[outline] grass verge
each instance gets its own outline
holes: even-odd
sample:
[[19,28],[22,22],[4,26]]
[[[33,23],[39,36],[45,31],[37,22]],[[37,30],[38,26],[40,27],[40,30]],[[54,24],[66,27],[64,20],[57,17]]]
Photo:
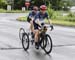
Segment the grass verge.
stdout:
[[75,26],[75,22],[66,21],[62,20],[52,20],[52,23],[56,25],[68,26],[72,27]]
[[26,13],[30,11],[26,11],[18,10],[14,10],[8,11],[4,9],[0,9],[0,13]]
[[[68,26],[72,27],[75,26],[75,22],[66,21],[62,20],[52,20],[52,22],[55,26],[56,25]],[[19,21],[26,21],[27,19],[27,17],[20,17],[16,19]],[[45,20],[46,23],[49,23],[47,22],[49,21]]]

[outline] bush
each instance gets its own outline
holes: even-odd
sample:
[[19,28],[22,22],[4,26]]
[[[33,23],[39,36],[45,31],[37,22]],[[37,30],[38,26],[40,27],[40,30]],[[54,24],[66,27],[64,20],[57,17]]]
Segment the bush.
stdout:
[[71,12],[68,14],[68,17],[75,17],[75,14]]
[[51,18],[52,18],[54,11],[55,10],[51,9],[51,5],[49,3],[48,7],[48,10],[47,11],[50,19]]
[[6,9],[7,5],[7,4],[6,0],[0,0],[0,8]]
[[52,19],[55,20],[60,20],[72,22],[75,22],[75,14],[70,12],[68,15],[64,16],[63,16],[61,12],[55,11],[54,11],[52,15]]
[[55,19],[63,15],[59,12],[58,11],[54,11],[52,17],[52,19]]
[[5,12],[7,11],[4,9],[0,9],[0,13]]
[[15,20],[22,21],[27,21],[27,16],[25,17],[19,17]]
[[54,19],[55,20],[60,20],[72,22],[75,22],[75,17],[71,17],[65,16],[59,16]]
[[66,21],[75,22],[75,17],[67,17]]
[[48,7],[48,12],[49,18],[54,19],[55,19],[59,17],[63,15],[58,11],[54,11],[52,8],[51,10],[51,4],[49,4]]

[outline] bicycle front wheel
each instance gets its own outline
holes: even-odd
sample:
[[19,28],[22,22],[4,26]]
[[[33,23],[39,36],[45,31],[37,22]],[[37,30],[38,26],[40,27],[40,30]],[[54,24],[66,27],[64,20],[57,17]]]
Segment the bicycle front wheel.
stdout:
[[52,41],[51,37],[47,34],[46,33],[44,40],[45,38],[46,44],[47,45],[43,48],[44,50],[47,54],[51,53],[52,49]]
[[22,45],[25,51],[27,51],[29,47],[29,37],[27,33],[24,33],[22,37]]
[[22,39],[23,33],[25,33],[25,30],[22,28],[20,28],[19,33],[19,37],[21,41]]

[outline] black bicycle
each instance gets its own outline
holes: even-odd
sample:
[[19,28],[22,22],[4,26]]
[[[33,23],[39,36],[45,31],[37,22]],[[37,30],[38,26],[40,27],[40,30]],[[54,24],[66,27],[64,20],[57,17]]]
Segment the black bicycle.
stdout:
[[[48,28],[47,27],[47,26],[42,25],[40,29],[39,30],[39,41],[38,39],[39,43],[38,41],[40,47],[48,54],[51,53],[52,49],[52,40],[50,36],[51,35],[46,34]],[[22,36],[22,45],[25,51],[27,51],[29,49],[29,45],[30,43],[29,42],[33,43],[32,44],[33,46],[34,40],[33,38],[32,41],[29,37],[30,35],[31,37],[31,35],[25,32],[24,32]]]

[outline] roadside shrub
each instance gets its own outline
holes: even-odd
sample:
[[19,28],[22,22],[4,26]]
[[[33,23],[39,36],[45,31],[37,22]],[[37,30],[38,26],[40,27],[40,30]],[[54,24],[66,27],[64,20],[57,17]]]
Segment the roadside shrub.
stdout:
[[4,9],[0,9],[0,13],[5,12],[7,11]]
[[63,17],[62,12],[58,11],[54,11],[54,13],[52,15],[52,19],[55,20],[60,20],[72,22],[75,22],[75,14],[70,12],[68,15],[64,16]]
[[50,19],[51,18],[52,18],[54,11],[55,10],[51,9],[51,4],[49,3],[47,11]]
[[75,14],[71,12],[68,14],[68,17],[75,17]]
[[52,19],[55,19],[62,16],[62,14],[60,12],[56,11],[54,11],[52,17]]
[[54,11],[50,8],[48,8],[49,19],[50,18],[53,16]]
[[74,22],[75,22],[75,17],[67,17],[65,20],[67,21]]
[[7,5],[7,4],[6,0],[0,0],[0,8],[6,9]]
[[71,17],[65,16],[58,16],[53,20],[60,20],[72,22],[75,22],[75,17]]

